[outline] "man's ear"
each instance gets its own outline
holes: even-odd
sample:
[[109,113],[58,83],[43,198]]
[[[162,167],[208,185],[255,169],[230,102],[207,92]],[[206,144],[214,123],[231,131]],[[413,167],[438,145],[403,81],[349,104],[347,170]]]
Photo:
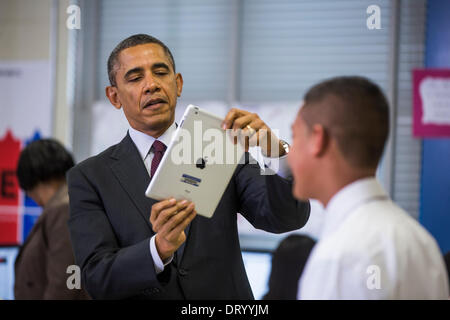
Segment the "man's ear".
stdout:
[[122,105],[122,104],[120,101],[118,94],[117,87],[113,86],[107,86],[105,89],[105,93],[111,104],[114,105],[115,108],[120,109]]
[[181,95],[183,84],[183,78],[181,74],[179,73],[177,73],[176,76],[177,92],[177,96],[180,97]]
[[325,128],[320,124],[315,124],[312,129],[312,152],[315,157],[320,157],[326,152],[329,145],[329,136]]

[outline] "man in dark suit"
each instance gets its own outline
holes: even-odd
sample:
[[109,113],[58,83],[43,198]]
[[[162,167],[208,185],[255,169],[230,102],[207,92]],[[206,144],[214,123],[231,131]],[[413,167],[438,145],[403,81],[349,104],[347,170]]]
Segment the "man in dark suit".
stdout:
[[[258,164],[239,164],[212,218],[196,217],[195,204],[170,198],[159,202],[145,197],[144,193],[175,128],[174,117],[177,98],[181,95],[183,83],[182,74],[176,73],[174,60],[170,51],[160,40],[147,35],[134,35],[121,42],[112,52],[108,61],[108,73],[111,85],[106,88],[106,95],[116,108],[122,108],[130,125],[128,134],[120,143],[81,163],[69,172],[70,217],[69,226],[76,259],[81,268],[85,287],[93,298],[202,299],[252,299],[253,297],[243,264],[237,230],[237,212],[241,213],[253,226],[267,231],[281,233],[302,227],[308,220],[310,207],[308,202],[298,202],[291,195],[292,182],[277,175],[261,175]],[[269,142],[261,146],[263,155],[270,157],[281,155],[281,162],[286,157],[285,143],[278,139],[257,115],[243,110],[232,109],[225,118],[223,128],[245,129],[253,132],[250,139]]]

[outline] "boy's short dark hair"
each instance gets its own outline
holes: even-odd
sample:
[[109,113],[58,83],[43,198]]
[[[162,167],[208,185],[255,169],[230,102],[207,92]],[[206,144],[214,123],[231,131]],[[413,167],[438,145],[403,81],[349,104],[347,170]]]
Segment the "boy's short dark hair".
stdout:
[[64,179],[67,171],[74,166],[74,161],[72,156],[64,147],[64,146],[54,139],[43,139],[30,142],[22,151],[19,158],[16,172],[19,184],[22,189],[26,191],[32,190],[36,185],[53,180],[59,180]]
[[327,131],[337,142],[338,148],[349,163],[356,167],[376,167],[380,161],[389,132],[389,106],[386,98],[379,86],[366,78],[357,76],[343,76],[326,80],[312,87],[306,94],[304,107],[300,111],[305,122],[311,127],[315,124],[322,124]]

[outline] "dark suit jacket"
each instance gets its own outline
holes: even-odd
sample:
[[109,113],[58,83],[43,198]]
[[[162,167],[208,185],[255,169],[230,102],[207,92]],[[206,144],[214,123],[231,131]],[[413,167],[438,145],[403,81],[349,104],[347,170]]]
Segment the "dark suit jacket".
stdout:
[[69,201],[67,191],[67,186],[65,183],[49,201],[30,232],[25,242],[20,250],[15,262],[15,285],[14,287],[15,299],[87,299],[89,295],[83,290],[76,289],[68,290],[66,282],[70,274],[66,274],[67,266],[75,264],[74,257],[70,241],[69,232],[67,225],[69,217]]
[[82,279],[89,294],[94,298],[108,299],[131,298],[164,299],[254,299],[245,271],[240,249],[237,226],[237,212],[241,213],[254,227],[272,232],[281,233],[302,227],[308,220],[310,207],[308,202],[297,202],[292,196],[290,182],[276,175],[261,175],[258,164],[240,164],[236,170],[212,218],[196,217],[189,226],[186,243],[177,252],[176,259],[166,267],[161,274],[156,275],[153,261],[150,253],[149,240],[154,234],[149,221],[152,205],[157,201],[147,198],[144,194],[150,179],[136,147],[128,134],[122,141],[96,156],[86,160],[70,170],[68,176],[70,203],[70,214],[69,227],[76,260],[82,269]]

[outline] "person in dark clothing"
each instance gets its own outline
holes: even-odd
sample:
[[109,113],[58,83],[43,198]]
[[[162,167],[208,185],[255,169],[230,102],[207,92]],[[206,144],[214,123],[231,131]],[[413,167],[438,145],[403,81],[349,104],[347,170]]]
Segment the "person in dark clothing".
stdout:
[[75,264],[67,223],[69,218],[69,203],[67,186],[65,176],[66,172],[74,166],[74,161],[70,153],[58,142],[52,139],[41,139],[33,142],[26,146],[20,155],[17,168],[17,174],[19,185],[43,210],[26,239],[19,252],[15,262],[15,278],[14,295],[17,300],[45,300],[49,299],[54,300],[64,299],[73,300],[89,299],[88,293],[80,288],[68,289],[67,280],[70,275],[66,273],[68,267]]
[[269,290],[263,298],[265,300],[295,300],[297,296],[299,279],[306,264],[308,257],[316,242],[311,238],[309,236],[297,234],[292,234],[282,240],[272,256],[272,267],[269,282]]

